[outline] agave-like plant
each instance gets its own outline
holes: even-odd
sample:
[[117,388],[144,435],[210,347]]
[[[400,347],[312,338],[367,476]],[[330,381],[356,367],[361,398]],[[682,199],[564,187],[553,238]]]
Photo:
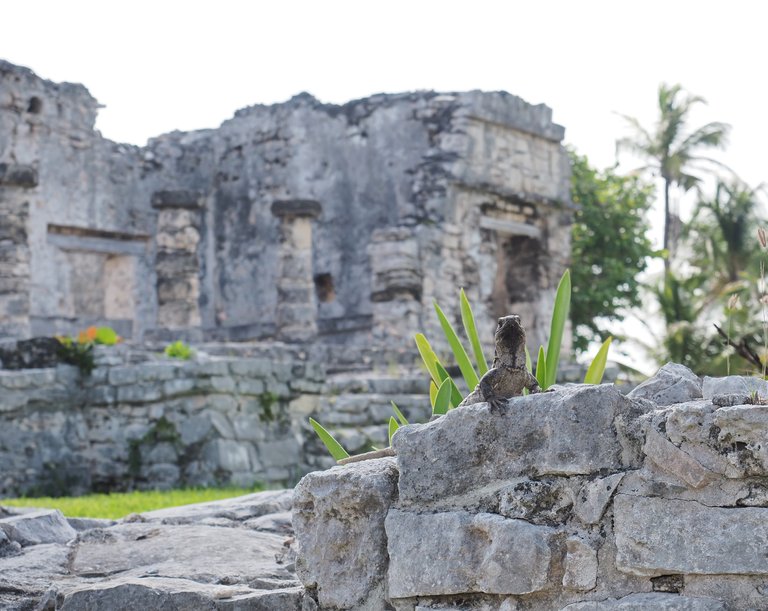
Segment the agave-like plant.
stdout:
[[[459,295],[462,324],[474,358],[473,362],[455,330],[438,303],[434,302],[435,311],[446,339],[468,389],[472,391],[477,385],[480,379],[488,370],[488,362],[482,350],[472,309],[463,288]],[[551,321],[547,349],[540,345],[536,365],[536,378],[541,388],[546,389],[556,382],[563,336],[570,308],[571,292],[570,270],[566,270],[558,284]],[[460,404],[464,397],[423,333],[417,333],[414,339],[421,358],[430,377],[429,394],[433,415],[443,415]],[[601,346],[586,373],[584,383],[599,384],[602,380],[607,362],[607,356],[612,339],[610,336]],[[337,460],[348,458],[348,454],[329,432],[311,418],[310,423],[333,457]],[[395,431],[408,423],[399,408],[392,401],[394,416],[390,417],[388,428],[390,444]],[[532,361],[526,346],[526,367],[532,372]]]

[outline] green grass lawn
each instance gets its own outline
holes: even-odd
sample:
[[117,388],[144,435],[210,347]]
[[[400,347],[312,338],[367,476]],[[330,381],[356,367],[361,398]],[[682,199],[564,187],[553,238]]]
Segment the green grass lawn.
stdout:
[[169,507],[230,498],[260,491],[262,488],[203,488],[168,490],[137,491],[125,493],[91,494],[78,497],[51,497],[0,499],[0,505],[24,507],[41,507],[59,509],[65,516],[118,519],[132,513],[139,513]]

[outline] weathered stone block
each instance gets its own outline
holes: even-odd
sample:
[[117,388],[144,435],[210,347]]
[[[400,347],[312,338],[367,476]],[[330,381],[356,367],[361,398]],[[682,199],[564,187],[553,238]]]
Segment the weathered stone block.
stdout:
[[712,399],[715,395],[730,394],[749,394],[756,391],[760,397],[768,397],[768,381],[762,380],[756,377],[746,376],[728,376],[721,378],[704,377],[702,387],[702,391],[704,399]]
[[206,461],[215,468],[221,469],[232,472],[247,471],[251,470],[248,448],[245,444],[231,440],[221,439],[217,439],[207,443],[203,453]]
[[626,419],[636,416],[642,409],[624,397],[611,385],[571,387],[551,393],[545,393],[512,399],[502,411],[492,413],[486,404],[478,404],[450,411],[447,415],[427,424],[404,427],[395,434],[393,441],[401,468],[400,498],[403,503],[427,502],[463,494],[477,486],[484,486],[524,475],[578,475],[622,468],[623,439],[618,433],[616,423],[617,417],[622,416]]
[[[388,564],[387,543],[384,521],[391,505],[397,497],[398,468],[394,459],[378,459],[353,464],[307,475],[299,483],[294,492],[293,521],[300,552],[296,565],[297,574],[305,586],[316,589],[320,606],[343,609],[357,608],[374,592],[381,592]],[[371,608],[386,608],[382,598],[373,602]]]
[[593,589],[596,585],[597,580],[598,562],[597,551],[590,545],[579,537],[569,537],[566,542],[566,553],[564,573],[562,581],[563,588],[585,591]]
[[526,521],[508,519],[492,514],[472,514],[467,512],[417,513],[392,509],[385,520],[390,560],[388,584],[390,598],[482,592],[492,594],[522,594],[539,591],[546,587],[551,556],[550,544],[554,530],[548,527],[532,525]]
[[628,394],[629,398],[643,398],[648,399],[662,406],[690,401],[702,397],[702,380],[685,366],[673,363],[667,363],[652,377],[639,385]]
[[627,573],[651,576],[680,573],[703,574],[768,574],[768,558],[765,551],[768,546],[768,508],[731,508],[707,507],[697,502],[633,496],[619,493],[614,500],[614,523],[617,552],[617,568]]
[[133,366],[127,366],[123,367],[114,367],[109,369],[108,378],[110,384],[118,386],[121,385],[126,385],[135,384],[139,378],[138,368]]
[[574,513],[583,523],[588,525],[597,523],[602,517],[611,499],[625,475],[623,472],[604,477],[595,479],[583,485],[576,497],[574,504]]
[[258,444],[259,455],[261,462],[264,467],[290,467],[299,463],[300,446],[298,442],[295,438],[291,437],[286,439],[271,441],[264,441]]
[[768,475],[768,406],[762,405],[741,405],[721,408],[714,412],[713,423],[719,430],[716,441],[722,446],[730,446],[729,451],[725,453],[727,460],[737,471],[746,475],[754,475],[761,476]]
[[608,599],[595,601],[575,603],[566,606],[560,611],[698,611],[725,611],[726,607],[722,602],[709,598],[683,596],[659,593],[640,593],[631,595],[618,599]]
[[0,530],[3,530],[9,539],[25,546],[47,543],[65,543],[75,538],[77,533],[69,524],[60,511],[56,510],[41,510],[4,518],[0,518]]
[[661,468],[670,473],[693,488],[698,488],[710,482],[718,476],[691,456],[676,446],[652,428],[646,432],[646,440],[643,450],[646,456]]

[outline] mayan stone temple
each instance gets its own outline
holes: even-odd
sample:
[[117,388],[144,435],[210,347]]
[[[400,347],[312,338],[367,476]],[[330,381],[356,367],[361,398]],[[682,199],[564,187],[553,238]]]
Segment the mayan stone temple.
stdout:
[[20,338],[66,332],[93,324],[107,324],[132,341],[187,338],[194,341],[281,341],[354,347],[409,348],[413,333],[433,327],[432,299],[453,305],[458,287],[464,287],[491,335],[493,318],[513,310],[520,313],[535,342],[544,332],[554,287],[567,263],[570,245],[569,166],[561,141],[565,130],[552,122],[547,106],[532,106],[507,93],[418,93],[376,96],[339,106],[325,105],[304,93],[281,105],[246,107],[217,129],[162,135],[143,148],[110,142],[93,129],[99,104],[83,86],[45,81],[26,69],[0,62],[0,213],[3,227],[0,296],[0,337]]

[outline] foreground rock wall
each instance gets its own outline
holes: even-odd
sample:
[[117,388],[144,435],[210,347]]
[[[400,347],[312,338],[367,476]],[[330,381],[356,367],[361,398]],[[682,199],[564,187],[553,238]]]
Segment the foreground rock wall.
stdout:
[[484,403],[455,410],[427,424],[404,427],[393,437],[396,458],[374,460],[309,474],[295,488],[294,523],[299,544],[298,575],[321,609],[472,610],[497,611],[527,610],[768,609],[768,451],[768,405],[752,404],[751,390],[768,397],[766,382],[740,377],[701,380],[681,366],[669,365],[625,398],[612,385],[561,387],[553,392],[512,399],[500,412],[491,412]]

